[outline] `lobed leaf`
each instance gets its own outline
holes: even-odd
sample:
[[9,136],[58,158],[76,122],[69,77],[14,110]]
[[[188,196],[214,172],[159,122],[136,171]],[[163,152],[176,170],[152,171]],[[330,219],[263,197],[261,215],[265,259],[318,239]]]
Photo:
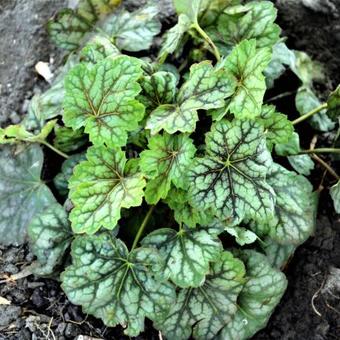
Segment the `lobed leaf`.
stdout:
[[87,144],[88,140],[85,135],[83,129],[74,130],[70,128],[56,124],[54,127],[54,131],[55,137],[53,141],[53,144],[57,149],[67,153],[76,151],[77,150],[86,144]]
[[112,327],[121,324],[125,329],[124,334],[131,336],[137,336],[144,328],[144,322],[145,316],[155,322],[161,320],[168,311],[175,299],[175,291],[173,286],[166,282],[161,282],[156,279],[161,264],[161,260],[156,250],[148,248],[139,248],[130,252],[122,241],[113,237],[107,232],[90,236],[83,236],[76,238],[72,245],[72,254],[73,262],[62,275],[62,287],[72,303],[82,305],[84,313],[90,314],[102,319],[105,325]]
[[72,176],[69,181],[70,197],[74,205],[70,215],[73,231],[77,233],[84,233],[93,234],[102,227],[106,228],[111,230],[115,228],[120,217],[121,208],[128,208],[141,205],[144,193],[145,181],[142,174],[137,172],[127,171],[126,159],[123,151],[116,149],[109,149],[103,146],[99,147],[89,147],[86,156],[88,161],[84,161],[77,165]]
[[192,168],[189,172],[190,191],[192,203],[197,209],[212,209],[220,219],[229,220],[234,224],[241,221],[245,217],[251,217],[257,220],[263,220],[272,216],[274,209],[274,194],[271,188],[265,181],[267,170],[271,165],[272,161],[265,144],[263,130],[257,122],[233,120],[232,122],[222,120],[212,125],[211,131],[206,136],[206,155],[202,158],[196,158]]
[[67,76],[65,82],[66,93],[64,103],[64,114],[63,118],[65,125],[71,127],[75,130],[85,126],[85,133],[89,133],[91,141],[96,145],[100,145],[105,144],[111,147],[117,147],[125,145],[127,140],[127,132],[135,130],[138,126],[138,122],[143,118],[144,112],[144,107],[134,99],[140,91],[140,87],[137,82],[142,73],[141,65],[137,59],[125,56],[116,56],[118,57],[105,59],[89,68],[84,64],[80,64],[71,70]]

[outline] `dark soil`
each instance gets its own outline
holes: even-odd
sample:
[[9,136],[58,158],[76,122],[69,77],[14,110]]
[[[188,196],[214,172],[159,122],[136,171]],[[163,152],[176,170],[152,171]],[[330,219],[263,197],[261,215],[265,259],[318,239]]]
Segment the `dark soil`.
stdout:
[[[267,328],[256,335],[254,339],[266,339],[317,340],[340,339],[340,269],[340,233],[340,217],[334,216],[329,195],[323,192],[320,198],[319,216],[315,235],[297,250],[294,257],[285,270],[289,283],[287,291],[268,324]],[[0,105],[2,113],[0,124],[11,122],[16,124],[26,109],[25,100],[29,98],[45,84],[36,74],[33,66],[40,60],[45,61],[56,60],[55,65],[61,60],[61,55],[49,42],[42,26],[51,15],[65,4],[66,0],[0,0],[0,35],[1,39],[0,62]],[[0,304],[0,340],[29,339],[68,339],[89,340],[89,337],[103,339],[124,339],[122,328],[106,328],[100,321],[82,314],[80,308],[68,302],[57,281],[50,279],[41,279],[30,276],[13,282],[0,282],[0,296],[11,302],[8,306]],[[325,65],[329,81],[329,88],[340,82],[340,26],[339,22],[340,1],[320,0],[276,0],[279,11],[278,21],[288,39],[288,47],[306,51]],[[0,248],[0,280],[4,280],[10,275],[19,273],[32,262],[33,257],[26,246],[20,247]],[[146,327],[147,332],[138,339],[159,339],[158,333],[147,322]],[[320,175],[320,168],[313,173],[313,184],[318,187]],[[281,93],[291,89],[283,87]]]

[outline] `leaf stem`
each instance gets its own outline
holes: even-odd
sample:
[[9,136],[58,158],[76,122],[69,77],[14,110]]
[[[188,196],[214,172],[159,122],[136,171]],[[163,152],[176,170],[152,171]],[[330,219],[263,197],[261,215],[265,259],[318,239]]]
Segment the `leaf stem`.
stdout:
[[319,106],[303,115],[296,119],[297,120],[292,121],[292,124],[295,125],[307,119],[313,115],[327,108],[327,103],[324,103]]
[[59,150],[49,143],[43,140],[39,140],[39,144],[40,143],[51,149],[53,151],[61,156],[66,159],[70,158],[69,157],[68,155]]
[[318,156],[314,154],[312,154],[311,157],[321,165],[337,180],[339,180],[340,178],[340,176],[335,172],[333,168],[329,165],[322,159]]
[[202,37],[211,47],[213,49],[213,53],[215,56],[218,62],[221,60],[220,54],[218,49],[214,43],[211,39],[206,33],[200,26],[198,22],[196,21],[193,25],[193,26],[196,30]]
[[142,235],[145,228],[150,218],[155,207],[155,205],[152,205],[148,211],[136,235],[132,246],[131,251],[136,247],[139,240]]
[[301,154],[308,154],[325,153],[331,153],[340,154],[340,148],[315,148],[317,149],[302,150],[298,153]]

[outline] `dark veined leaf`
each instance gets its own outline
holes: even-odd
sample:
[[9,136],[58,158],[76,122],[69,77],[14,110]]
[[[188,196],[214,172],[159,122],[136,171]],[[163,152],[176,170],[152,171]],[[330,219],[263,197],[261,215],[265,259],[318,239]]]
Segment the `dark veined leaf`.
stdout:
[[271,105],[264,105],[261,112],[260,116],[257,120],[265,129],[267,145],[270,150],[274,144],[283,143],[287,143],[293,134],[294,128],[290,120],[288,120],[287,115],[277,112],[275,106]]
[[80,153],[71,156],[66,160],[62,163],[61,172],[57,174],[53,180],[54,185],[58,191],[61,196],[67,196],[68,192],[68,184],[71,177],[73,173],[74,167],[80,162],[86,159],[85,155],[84,153]]
[[266,80],[267,88],[272,88],[274,85],[274,81],[282,75],[286,69],[286,67],[290,67],[290,68],[294,67],[295,63],[296,63],[295,56],[294,52],[288,48],[284,42],[280,41],[273,46],[272,53],[272,58],[269,64],[265,70],[264,69],[264,73]]
[[[297,93],[295,100],[296,107],[301,116],[315,109],[321,105],[321,103],[317,97],[311,89],[306,87],[300,87]],[[313,128],[317,130],[324,131],[329,131],[334,129],[335,125],[329,117],[327,116],[326,109],[324,109],[310,117],[309,121]]]
[[212,339],[222,327],[230,321],[237,310],[237,297],[240,292],[245,281],[244,280],[245,271],[243,263],[228,252],[223,252],[219,261],[212,264],[209,272],[203,285],[197,288],[181,289],[178,294],[177,299],[169,312],[162,321],[156,321],[155,326],[169,339],[188,339],[192,333],[195,339],[200,339],[205,340]]
[[72,245],[73,264],[62,274],[62,287],[72,303],[82,305],[84,312],[102,319],[107,326],[113,327],[120,324],[125,328],[125,334],[136,337],[144,328],[144,318],[146,317],[156,322],[162,319],[175,300],[175,291],[173,286],[166,282],[161,282],[155,278],[158,274],[162,264],[160,257],[155,249],[147,248],[139,248],[130,252],[122,241],[105,232],[100,234],[89,236],[83,236],[76,238]]
[[239,254],[245,264],[247,273],[246,282],[239,296],[237,303],[239,307],[231,322],[227,323],[220,333],[217,339],[222,340],[245,340],[251,338],[256,332],[265,327],[271,314],[276,306],[279,302],[287,286],[287,281],[284,274],[270,266],[265,256],[256,252],[251,250],[247,250]]
[[66,76],[65,85],[66,92],[64,104],[64,114],[63,118],[65,125],[71,127],[76,130],[84,126],[86,133],[89,133],[91,141],[97,145],[106,144],[112,147],[122,146],[126,144],[127,138],[127,132],[135,130],[138,126],[138,122],[143,118],[144,112],[144,107],[134,99],[141,89],[137,81],[142,74],[141,65],[137,59],[125,56],[118,56],[114,58],[107,58],[100,62],[89,68],[84,64],[80,64],[71,70],[71,72]]
[[[225,11],[221,13],[217,21],[217,26],[213,28],[212,36],[213,38],[221,49],[222,53],[228,51],[235,45],[246,39],[256,39],[257,47],[271,47],[279,40],[280,30],[279,26],[274,23],[277,13],[277,11],[272,2],[268,1],[253,1],[242,6],[228,7]],[[209,29],[207,33],[211,33]]]
[[195,228],[197,224],[200,225],[208,225],[214,220],[214,216],[211,209],[207,210],[197,209],[190,205],[189,200],[188,191],[184,190],[173,188],[169,193],[165,201],[168,205],[174,212],[174,217],[178,224],[184,224],[191,228]]
[[189,174],[190,189],[192,204],[198,209],[212,209],[220,219],[227,220],[233,224],[239,222],[245,217],[253,218],[257,220],[263,220],[273,215],[274,207],[274,194],[271,188],[265,181],[267,170],[272,164],[271,156],[266,147],[263,129],[257,122],[235,120],[231,122],[222,120],[212,125],[211,131],[206,136],[206,155],[202,158],[196,158]]
[[294,170],[300,174],[309,175],[311,170],[314,168],[314,163],[309,155],[305,154],[299,155],[295,155],[300,152],[300,142],[298,133],[293,132],[292,136],[287,143],[283,144],[276,144],[275,150],[278,155],[284,156],[288,156],[287,158]]
[[181,43],[183,39],[184,34],[187,33],[192,23],[188,17],[181,13],[178,17],[178,21],[176,25],[169,29],[164,36],[164,38],[159,55],[159,60],[164,60],[168,54],[172,54],[177,50]]
[[330,95],[327,102],[327,114],[330,118],[334,120],[339,119],[340,115],[340,85],[338,85],[338,86]]
[[111,39],[118,48],[119,50],[123,50],[133,52],[149,49],[152,44],[153,38],[161,31],[161,25],[157,17],[159,10],[157,5],[151,4],[132,12],[129,12],[125,10],[122,10],[109,16],[102,25],[103,30],[109,35]]
[[57,124],[54,128],[55,137],[53,141],[53,144],[57,149],[67,153],[76,151],[77,150],[86,144],[87,144],[88,140],[82,129],[73,130],[73,129],[63,126]]
[[214,68],[208,60],[191,66],[190,71],[189,79],[184,83],[180,89],[176,99],[176,104],[170,105],[162,105],[156,108],[150,115],[146,124],[146,128],[151,130],[152,135],[163,129],[171,135],[177,131],[186,132],[193,132],[198,118],[197,109],[205,110],[222,107],[224,106],[224,99],[230,96],[234,93],[235,86],[235,82],[233,78],[229,76],[225,70]]
[[143,90],[142,94],[143,98],[142,102],[149,108],[153,109],[158,106],[164,104],[171,104],[174,100],[177,91],[176,87],[177,83],[177,79],[175,75],[171,72],[160,71],[156,72],[150,76],[143,77],[141,81],[141,85]]
[[275,216],[263,225],[259,224],[258,228],[265,230],[265,234],[269,231],[270,236],[277,242],[281,244],[291,244],[298,245],[305,241],[313,233],[315,226],[316,204],[316,199],[313,193],[313,188],[309,181],[304,177],[292,172],[277,164],[273,164],[267,176],[267,181],[272,187],[276,195]]
[[0,144],[14,144],[20,142],[39,143],[44,142],[50,133],[53,129],[57,121],[58,120],[53,120],[46,123],[46,125],[42,127],[41,131],[36,135],[26,130],[24,126],[20,124],[16,125],[10,125],[5,128],[4,129],[0,128]]
[[86,33],[92,29],[97,21],[114,10],[121,2],[121,0],[80,0],[79,3],[78,8],[74,10],[70,9],[65,9],[59,12],[56,17],[53,18],[48,22],[47,29],[50,36],[57,46],[70,51],[77,49],[81,44]]
[[289,260],[293,255],[296,248],[296,246],[292,244],[283,245],[278,243],[274,240],[267,236],[264,240],[264,250],[271,266],[275,268],[284,268],[287,263]]
[[125,155],[123,151],[116,149],[111,149],[103,147],[90,147],[86,153],[87,161],[84,161],[75,167],[73,176],[69,179],[70,197],[74,205],[70,215],[73,231],[77,233],[85,232],[91,234],[103,227],[111,230],[115,228],[120,217],[121,208],[128,208],[141,205],[144,193],[145,181],[141,173],[129,172]]
[[27,234],[26,230],[33,217],[38,213],[42,211],[55,202],[55,199],[49,188],[42,182],[40,178],[43,162],[43,153],[41,149],[38,145],[31,145],[17,153],[14,148],[6,147],[1,147],[0,152],[0,200],[1,204],[0,215],[0,243],[7,245],[10,244],[18,245],[24,242]]
[[165,133],[162,135],[157,135],[150,138],[148,145],[149,150],[144,150],[140,155],[140,167],[142,171],[149,179],[146,186],[145,197],[149,204],[155,204],[162,198],[166,198],[172,183],[178,188],[187,188],[186,176],[186,172],[191,164],[196,150],[192,140],[186,135],[169,135]]
[[89,41],[81,51],[80,54],[81,60],[95,64],[110,56],[113,57],[119,55],[120,53],[116,46],[112,44],[111,40],[104,36],[97,35],[92,38]]
[[63,207],[57,203],[54,203],[45,210],[36,215],[32,220],[28,228],[28,233],[30,245],[34,255],[37,257],[38,266],[33,268],[36,275],[45,276],[53,274],[56,267],[61,263],[64,254],[72,242],[73,236],[68,217]]
[[161,271],[165,279],[169,279],[181,288],[198,287],[202,285],[209,270],[209,262],[216,262],[219,258],[223,250],[222,244],[218,238],[218,234],[222,230],[197,227],[199,228],[189,228],[183,225],[178,232],[177,230],[166,228],[156,230],[146,236],[142,242],[142,246],[157,248],[164,259],[164,266]]
[[263,72],[267,66],[271,59],[271,50],[267,48],[256,49],[256,40],[244,40],[236,46],[234,48],[228,57],[223,60],[220,67],[225,69],[236,79],[237,83],[236,89],[230,100],[227,101],[226,109],[221,111],[218,115],[213,115],[214,119],[219,120],[229,111],[234,114],[236,118],[245,119],[243,118],[251,119],[260,115],[264,95],[266,87],[265,78]]
[[244,246],[244,245],[254,243],[257,239],[257,235],[253,232],[243,227],[233,226],[235,227],[225,227],[225,230],[231,235],[235,237],[235,240],[239,245]]
[[333,201],[334,206],[335,210],[339,215],[340,213],[340,182],[338,179],[338,182],[330,188],[330,194]]

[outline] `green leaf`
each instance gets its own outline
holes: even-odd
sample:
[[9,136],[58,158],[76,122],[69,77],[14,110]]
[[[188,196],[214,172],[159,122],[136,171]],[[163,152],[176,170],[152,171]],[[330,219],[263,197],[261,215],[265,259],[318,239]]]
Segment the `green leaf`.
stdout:
[[87,143],[88,141],[82,129],[73,130],[73,129],[63,126],[57,124],[54,128],[55,137],[53,141],[53,144],[57,149],[67,153],[76,151]]
[[338,179],[338,182],[330,188],[330,194],[333,201],[335,211],[339,214],[340,214],[340,182]]
[[270,154],[266,148],[263,130],[256,122],[233,120],[232,122],[221,120],[213,125],[211,131],[206,136],[206,156],[202,158],[196,158],[189,175],[190,190],[192,203],[197,209],[212,209],[220,219],[231,221],[233,224],[239,222],[245,217],[253,218],[257,220],[262,220],[272,216],[274,208],[274,195],[272,189],[265,181],[267,170],[272,164]]
[[177,91],[176,87],[177,83],[177,79],[175,75],[170,72],[160,71],[155,73],[150,76],[142,77],[141,84],[143,91],[142,93],[144,98],[143,104],[152,109],[162,104],[171,104],[175,97]]
[[53,129],[57,121],[58,120],[53,120],[46,123],[46,125],[42,127],[41,131],[36,135],[26,130],[24,126],[19,124],[17,125],[10,125],[5,128],[4,129],[0,128],[0,144],[13,144],[21,142],[38,143],[46,140],[48,136]]
[[[263,72],[267,66],[271,59],[271,52],[269,48],[256,49],[256,40],[244,40],[234,48],[230,54],[225,60],[224,65],[225,69],[235,77],[237,81],[237,85],[236,90],[231,99],[227,107],[227,110],[234,114],[236,118],[247,119],[251,119],[260,115],[263,98],[266,88],[265,77],[263,76]],[[224,116],[222,115],[215,119],[220,119]]]
[[316,204],[313,192],[313,187],[306,178],[288,170],[277,164],[273,164],[267,176],[267,181],[272,187],[276,195],[275,216],[267,222],[270,232],[270,236],[276,241],[281,244],[291,244],[298,245],[302,243],[314,232],[315,224]]
[[189,200],[188,192],[185,190],[177,189],[173,188],[169,193],[165,201],[174,212],[174,217],[178,224],[184,224],[191,228],[195,228],[197,224],[200,225],[208,225],[212,222],[214,217],[212,211],[208,210],[196,209],[190,205]]
[[70,215],[73,231],[77,233],[85,232],[90,234],[94,233],[102,227],[109,229],[115,228],[120,217],[121,208],[128,208],[141,205],[144,193],[145,181],[141,173],[128,173],[126,170],[126,158],[123,151],[116,149],[109,149],[102,146],[100,147],[90,147],[86,153],[87,161],[82,162],[74,169],[74,173],[69,182],[70,193],[70,197],[74,205]]
[[[301,116],[313,110],[321,105],[321,103],[317,97],[310,88],[304,87],[300,87],[297,93],[295,100],[296,107]],[[317,130],[322,131],[329,131],[334,129],[335,125],[327,115],[326,109],[324,109],[310,117],[309,121],[312,127]]]
[[120,55],[120,53],[116,46],[112,44],[111,40],[104,36],[96,35],[89,41],[81,51],[80,54],[81,59],[85,61],[90,63],[95,64],[110,56],[112,57]]
[[144,112],[143,106],[134,99],[140,91],[140,87],[137,82],[142,73],[141,66],[138,60],[127,56],[120,56],[113,58],[108,58],[89,68],[84,64],[80,64],[71,70],[71,72],[66,76],[65,85],[66,92],[64,104],[64,115],[63,119],[66,126],[72,127],[75,130],[85,126],[85,132],[89,133],[91,141],[97,145],[106,144],[111,147],[122,146],[126,144],[127,138],[127,132],[135,130],[138,126],[138,122],[143,118]]
[[185,14],[190,20],[193,23],[197,22],[198,16],[201,12],[202,12],[208,7],[209,1],[207,0],[174,0],[174,4],[177,14],[182,15],[180,14]]
[[51,204],[55,202],[53,195],[48,187],[42,182],[40,178],[43,162],[43,153],[41,149],[38,145],[31,145],[17,154],[15,148],[5,147],[0,148],[0,239],[0,243],[7,245],[11,244],[18,245],[24,243],[26,236],[26,229],[34,216],[45,209]]
[[287,143],[292,136],[293,132],[294,132],[294,128],[290,120],[288,120],[287,115],[277,112],[275,106],[271,105],[264,105],[261,112],[260,116],[257,120],[264,128],[266,133],[266,137],[267,145],[270,150],[274,144]]
[[179,47],[183,39],[184,34],[188,31],[191,25],[191,21],[190,20],[186,15],[182,14],[180,14],[178,18],[178,23],[166,32],[163,39],[164,39],[159,54],[159,59],[161,60],[166,58],[167,54],[171,54],[175,52]]
[[178,232],[172,229],[166,228],[155,230],[144,238],[142,242],[142,246],[157,248],[165,261],[164,266],[161,271],[165,279],[170,279],[177,286],[183,288],[194,287],[198,287],[202,285],[209,270],[209,262],[216,262],[219,258],[223,250],[222,244],[218,238],[218,234],[214,229],[204,228],[196,228],[194,229],[183,226]]
[[327,103],[327,114],[331,119],[335,120],[339,118],[340,116],[340,84],[329,96]]
[[73,236],[67,214],[62,206],[58,203],[54,203],[45,210],[36,215],[32,220],[28,228],[28,233],[31,250],[32,250],[37,259],[39,266],[34,268],[34,272],[36,275],[45,276],[53,274],[56,268],[62,261],[64,254],[72,242]]
[[67,160],[66,159],[63,163],[61,168],[61,172],[57,174],[53,180],[53,182],[56,188],[61,196],[67,196],[68,192],[68,184],[71,177],[73,173],[74,167],[80,162],[86,159],[84,152],[70,156]]
[[300,146],[300,139],[298,133],[294,132],[293,133],[291,137],[287,143],[278,144],[275,146],[275,150],[277,154],[277,155],[284,156],[294,155],[299,153],[301,151]]
[[232,77],[227,74],[225,70],[214,68],[209,61],[205,61],[191,66],[189,78],[182,86],[177,96],[176,104],[170,105],[161,105],[152,112],[146,123],[146,128],[151,130],[152,135],[163,129],[171,135],[177,131],[186,132],[194,132],[198,117],[197,110],[205,110],[222,107],[224,104],[224,99],[234,93],[235,83]]
[[299,155],[295,156],[288,156],[287,158],[291,166],[292,166],[294,170],[300,174],[308,176],[312,172],[310,171],[314,169],[315,165],[313,161],[309,155]]
[[272,88],[274,85],[274,81],[280,77],[285,71],[287,67],[293,67],[295,64],[295,56],[294,52],[287,47],[285,43],[280,41],[273,46],[272,53],[272,58],[269,64],[265,70],[264,69],[264,73],[266,80],[267,88]]
[[239,253],[246,266],[247,280],[242,290],[238,299],[238,309],[231,322],[227,323],[220,333],[217,339],[222,340],[233,340],[237,339],[241,340],[250,339],[256,332],[265,327],[275,307],[279,302],[287,286],[287,281],[284,274],[270,266],[264,255],[255,252],[250,250]]
[[237,243],[242,246],[253,243],[257,240],[257,235],[253,232],[245,228],[241,227],[225,227],[225,229],[230,235],[234,236]]
[[80,0],[79,3],[78,8],[74,10],[70,9],[64,9],[58,13],[56,17],[52,18],[47,25],[47,29],[51,39],[55,42],[57,46],[70,51],[77,49],[81,44],[87,32],[91,30],[96,22],[115,9],[121,2],[121,0]]
[[[225,11],[218,17],[217,26],[216,42],[225,46],[224,48],[230,48],[235,45],[246,39],[256,39],[257,47],[271,47],[278,41],[280,33],[280,27],[274,23],[278,11],[270,1],[254,1],[248,3],[241,7],[241,13],[232,13],[233,7],[229,7],[231,11]],[[236,8],[240,6],[235,6]]]
[[156,250],[148,248],[138,248],[129,253],[128,249],[122,241],[113,237],[108,232],[99,234],[90,236],[83,236],[76,238],[72,245],[73,264],[62,274],[63,289],[72,303],[82,305],[84,313],[93,315],[102,319],[105,325],[112,327],[121,324],[125,329],[124,334],[131,336],[137,336],[144,328],[144,322],[145,316],[156,323],[165,315],[175,299],[175,291],[172,285],[166,282],[155,280],[161,265],[161,260]]
[[152,45],[153,39],[161,30],[161,25],[157,17],[159,11],[157,5],[148,5],[133,12],[129,12],[125,10],[122,10],[109,16],[104,22],[102,26],[103,29],[110,37],[119,50],[123,50],[133,52],[149,49]]
[[187,188],[186,173],[192,162],[196,149],[193,144],[193,141],[186,135],[169,135],[165,133],[162,135],[157,135],[150,138],[148,145],[149,150],[144,150],[140,155],[140,167],[142,171],[149,179],[147,183],[145,194],[146,199],[149,204],[155,204],[162,198],[166,198],[172,183],[178,188]]
[[274,239],[273,241],[270,237],[266,237],[264,241],[265,244],[264,249],[269,262],[272,267],[277,268],[284,268],[289,260],[293,255],[296,248],[296,246],[291,244],[284,245],[277,243]]
[[242,262],[234,257],[230,252],[223,252],[219,261],[212,264],[209,272],[203,285],[197,288],[181,289],[178,294],[176,302],[173,305],[168,315],[166,315],[162,321],[158,321],[155,325],[168,339],[188,339],[192,333],[195,339],[200,339],[205,340],[212,339],[222,327],[230,321],[237,309],[237,297],[242,288],[244,281],[245,270]]

